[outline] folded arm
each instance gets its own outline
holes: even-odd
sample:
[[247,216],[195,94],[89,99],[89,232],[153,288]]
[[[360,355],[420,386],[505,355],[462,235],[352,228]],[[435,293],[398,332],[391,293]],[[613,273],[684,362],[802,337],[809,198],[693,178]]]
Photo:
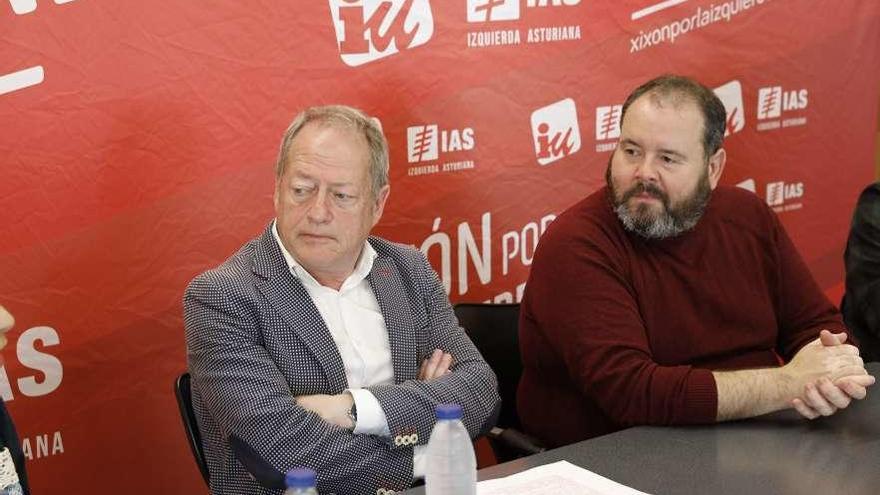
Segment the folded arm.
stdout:
[[[273,488],[283,488],[283,473],[295,466],[309,466],[319,473],[318,482],[320,491],[335,491],[345,487],[362,487],[359,491],[370,492],[375,490],[378,476],[384,476],[383,481],[404,487],[410,485],[412,472],[412,449],[391,449],[386,442],[374,436],[353,434],[348,430],[324,421],[320,416],[300,406],[294,397],[304,391],[293,391],[262,342],[255,310],[247,309],[252,303],[248,295],[232,294],[218,283],[203,276],[196,279],[187,290],[184,302],[189,366],[194,387],[240,461],[262,485]],[[313,373],[320,368],[319,363],[302,363],[303,373]]]
[[[386,416],[392,440],[399,435],[408,435],[420,444],[426,443],[435,422],[435,405],[443,403],[459,403],[463,409],[462,421],[472,438],[488,430],[500,406],[496,376],[458,323],[441,282],[420,252],[411,280],[419,297],[415,303],[418,356],[439,358],[438,363],[421,364],[421,372],[432,376],[427,380],[420,380],[418,376],[400,377],[401,382],[391,385],[377,385],[366,388],[378,399]],[[437,373],[437,366],[447,366],[446,359],[451,359],[447,372]],[[431,354],[438,349],[443,352],[439,355]]]

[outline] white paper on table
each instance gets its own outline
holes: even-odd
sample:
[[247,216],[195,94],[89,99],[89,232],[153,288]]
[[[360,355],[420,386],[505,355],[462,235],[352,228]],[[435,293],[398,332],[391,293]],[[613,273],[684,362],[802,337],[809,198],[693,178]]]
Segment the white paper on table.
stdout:
[[477,486],[477,495],[557,495],[561,494],[596,495],[649,495],[645,493],[623,485],[565,461],[559,461],[554,463],[536,467],[507,477],[479,482]]

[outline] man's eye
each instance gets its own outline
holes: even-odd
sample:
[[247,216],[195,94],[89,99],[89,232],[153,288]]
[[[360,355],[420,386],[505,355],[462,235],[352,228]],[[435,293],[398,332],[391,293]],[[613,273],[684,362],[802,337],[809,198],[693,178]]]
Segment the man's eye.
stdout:
[[347,194],[338,192],[334,194],[337,200],[347,202],[347,201],[351,201],[354,197],[354,196]]
[[630,156],[636,156],[638,153],[636,149],[632,148],[624,148],[624,153]]
[[306,187],[293,187],[292,190],[293,196],[299,198],[304,198],[312,192],[312,188]]

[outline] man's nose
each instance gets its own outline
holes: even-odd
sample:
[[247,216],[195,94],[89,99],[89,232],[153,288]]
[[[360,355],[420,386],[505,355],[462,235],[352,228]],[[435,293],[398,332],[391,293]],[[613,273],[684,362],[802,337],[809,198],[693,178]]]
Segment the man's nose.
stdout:
[[329,193],[323,189],[319,189],[316,193],[309,207],[307,215],[309,220],[315,223],[327,223],[332,217],[329,203],[330,197]]
[[657,158],[649,154],[644,156],[642,160],[636,165],[635,174],[635,178],[639,179],[646,182],[656,182],[659,180],[658,171],[658,165],[656,161]]

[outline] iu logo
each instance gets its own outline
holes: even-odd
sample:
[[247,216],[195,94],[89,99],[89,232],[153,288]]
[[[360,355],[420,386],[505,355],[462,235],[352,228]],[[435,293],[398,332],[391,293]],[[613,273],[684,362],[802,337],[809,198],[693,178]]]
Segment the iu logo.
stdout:
[[342,61],[349,66],[357,66],[396,54],[402,50],[422,45],[429,41],[433,33],[433,19],[429,0],[329,0],[330,8]]
[[622,109],[622,105],[607,106],[597,107],[596,112],[596,141],[612,139],[616,139],[620,137],[620,121]]
[[738,80],[734,80],[714,89],[715,93],[722,102],[725,108],[727,116],[727,122],[725,136],[741,131],[745,125],[745,119],[741,85]]
[[581,140],[575,103],[570,97],[534,111],[531,116],[531,124],[537,161],[541,166],[546,165],[577,152],[581,146]]
[[748,191],[756,194],[756,183],[753,178],[749,178],[742,181],[735,186]]
[[467,20],[469,23],[493,21],[516,20],[520,18],[520,0],[467,0]]

